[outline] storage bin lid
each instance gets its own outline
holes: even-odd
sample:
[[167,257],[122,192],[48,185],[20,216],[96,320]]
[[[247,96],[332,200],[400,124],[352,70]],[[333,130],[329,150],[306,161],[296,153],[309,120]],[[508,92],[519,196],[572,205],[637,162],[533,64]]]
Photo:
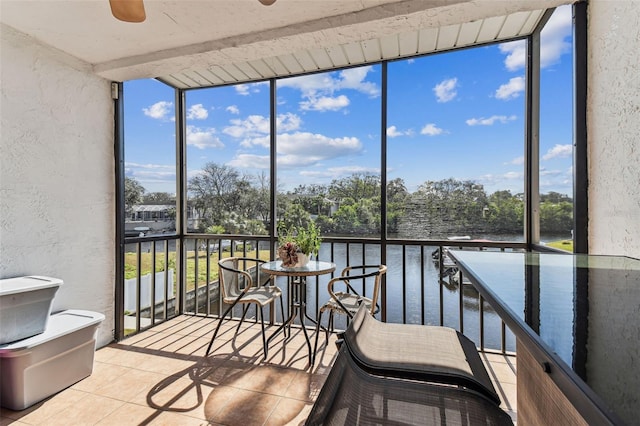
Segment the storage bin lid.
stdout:
[[8,295],[25,292],[38,290],[51,287],[58,287],[62,285],[63,281],[60,279],[42,276],[25,276],[23,277],[19,277],[0,280],[0,296]]
[[81,310],[67,310],[51,315],[49,318],[48,325],[43,333],[25,339],[2,345],[0,345],[0,357],[5,353],[10,353],[27,349],[40,345],[63,335],[72,333],[77,330],[101,323],[106,318],[103,314],[96,312]]

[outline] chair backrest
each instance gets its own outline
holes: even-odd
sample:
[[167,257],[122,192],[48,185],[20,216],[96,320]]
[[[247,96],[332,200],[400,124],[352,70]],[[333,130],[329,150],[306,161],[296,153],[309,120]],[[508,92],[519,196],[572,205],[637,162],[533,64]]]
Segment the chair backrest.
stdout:
[[386,265],[378,264],[380,265],[365,265],[349,266],[344,268],[339,279],[351,282],[360,281],[366,283],[368,278],[373,278],[373,286],[371,296],[369,297],[372,301],[370,309],[371,314],[375,313],[377,309],[377,303],[380,292],[380,287],[383,275],[386,273],[387,269]]
[[353,356],[364,368],[385,376],[398,377],[464,386],[482,393],[498,404],[500,400],[475,346],[473,342],[456,330],[448,327],[379,322],[361,306],[342,336],[345,345]]
[[219,268],[219,279],[221,294],[224,299],[235,299],[240,296],[244,289],[256,285],[264,285],[270,280],[271,276],[261,271],[260,265],[265,262],[264,260],[246,257],[230,257],[219,260],[218,264]]

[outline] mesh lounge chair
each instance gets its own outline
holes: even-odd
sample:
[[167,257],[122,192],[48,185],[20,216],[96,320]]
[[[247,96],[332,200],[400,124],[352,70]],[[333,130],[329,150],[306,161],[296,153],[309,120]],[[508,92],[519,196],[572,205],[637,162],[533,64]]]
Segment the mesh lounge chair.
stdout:
[[224,303],[231,304],[221,316],[207,349],[205,357],[209,355],[212,346],[224,319],[236,304],[244,304],[242,317],[235,332],[238,332],[248,310],[249,304],[256,304],[256,308],[259,313],[261,323],[264,353],[264,358],[266,359],[268,351],[264,322],[263,306],[273,302],[276,298],[280,299],[281,312],[284,314],[281,289],[274,285],[266,285],[271,283],[271,276],[262,272],[260,265],[266,261],[259,259],[244,257],[231,257],[219,260],[219,280],[221,293]]
[[[311,364],[313,365],[318,343],[318,338],[321,325],[322,316],[325,311],[329,311],[329,315],[328,326],[326,330],[326,340],[328,343],[328,334],[330,330],[333,331],[333,318],[335,313],[346,315],[350,318],[354,316],[360,307],[363,306],[372,314],[379,312],[379,307],[377,301],[380,290],[381,277],[386,273],[387,269],[386,265],[362,265],[360,266],[349,266],[342,270],[341,276],[332,278],[328,284],[328,290],[330,298],[319,310],[316,328],[315,344]],[[362,283],[363,290],[367,281],[373,281],[371,297],[366,297],[359,294],[351,283]],[[344,290],[338,289],[337,285],[341,283],[344,284]]]
[[346,425],[469,425],[513,425],[511,417],[483,395],[468,389],[431,383],[385,377],[372,374],[362,369],[351,356],[346,345],[342,345],[335,363],[319,395],[305,424],[310,426],[321,425],[329,426]]
[[475,390],[498,404],[500,400],[478,353],[475,344],[465,336],[452,328],[411,324],[394,324],[377,321],[366,309],[360,308],[346,331],[340,336],[351,354],[363,369],[372,373],[409,379],[455,385]]

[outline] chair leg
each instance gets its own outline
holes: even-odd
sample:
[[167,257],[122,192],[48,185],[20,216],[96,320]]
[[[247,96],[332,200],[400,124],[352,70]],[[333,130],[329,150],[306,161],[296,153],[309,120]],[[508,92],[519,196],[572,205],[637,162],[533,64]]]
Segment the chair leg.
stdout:
[[249,304],[245,304],[243,308],[243,313],[240,321],[235,332],[238,333],[243,322],[249,307]]
[[264,356],[264,360],[268,359],[267,358],[268,353],[268,349],[265,330],[264,319],[263,306],[259,305],[260,318],[262,333],[263,346]]
[[226,309],[223,314],[219,319],[218,325],[217,325],[213,335],[209,344],[206,352],[205,357],[209,355],[211,349],[214,341],[224,320],[226,316],[231,310],[235,305],[235,303],[234,303]]
[[318,337],[320,330],[320,326],[322,318],[323,311],[321,309],[318,314],[317,323],[316,322],[315,340],[314,349],[312,354],[311,365],[313,367],[315,361],[315,357],[317,352],[318,344]]
[[329,337],[329,333],[334,331],[334,314],[333,310],[330,310],[329,317],[329,321],[325,336],[326,338],[326,343],[324,344],[328,344]]

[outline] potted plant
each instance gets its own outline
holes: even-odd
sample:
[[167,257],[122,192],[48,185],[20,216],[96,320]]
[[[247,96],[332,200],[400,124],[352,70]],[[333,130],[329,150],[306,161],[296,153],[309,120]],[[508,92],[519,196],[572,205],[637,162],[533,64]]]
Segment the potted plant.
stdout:
[[279,239],[278,256],[282,261],[284,267],[293,267],[306,266],[312,254],[317,257],[321,243],[320,230],[312,220],[305,229],[305,227],[292,226],[291,228],[278,227]]

